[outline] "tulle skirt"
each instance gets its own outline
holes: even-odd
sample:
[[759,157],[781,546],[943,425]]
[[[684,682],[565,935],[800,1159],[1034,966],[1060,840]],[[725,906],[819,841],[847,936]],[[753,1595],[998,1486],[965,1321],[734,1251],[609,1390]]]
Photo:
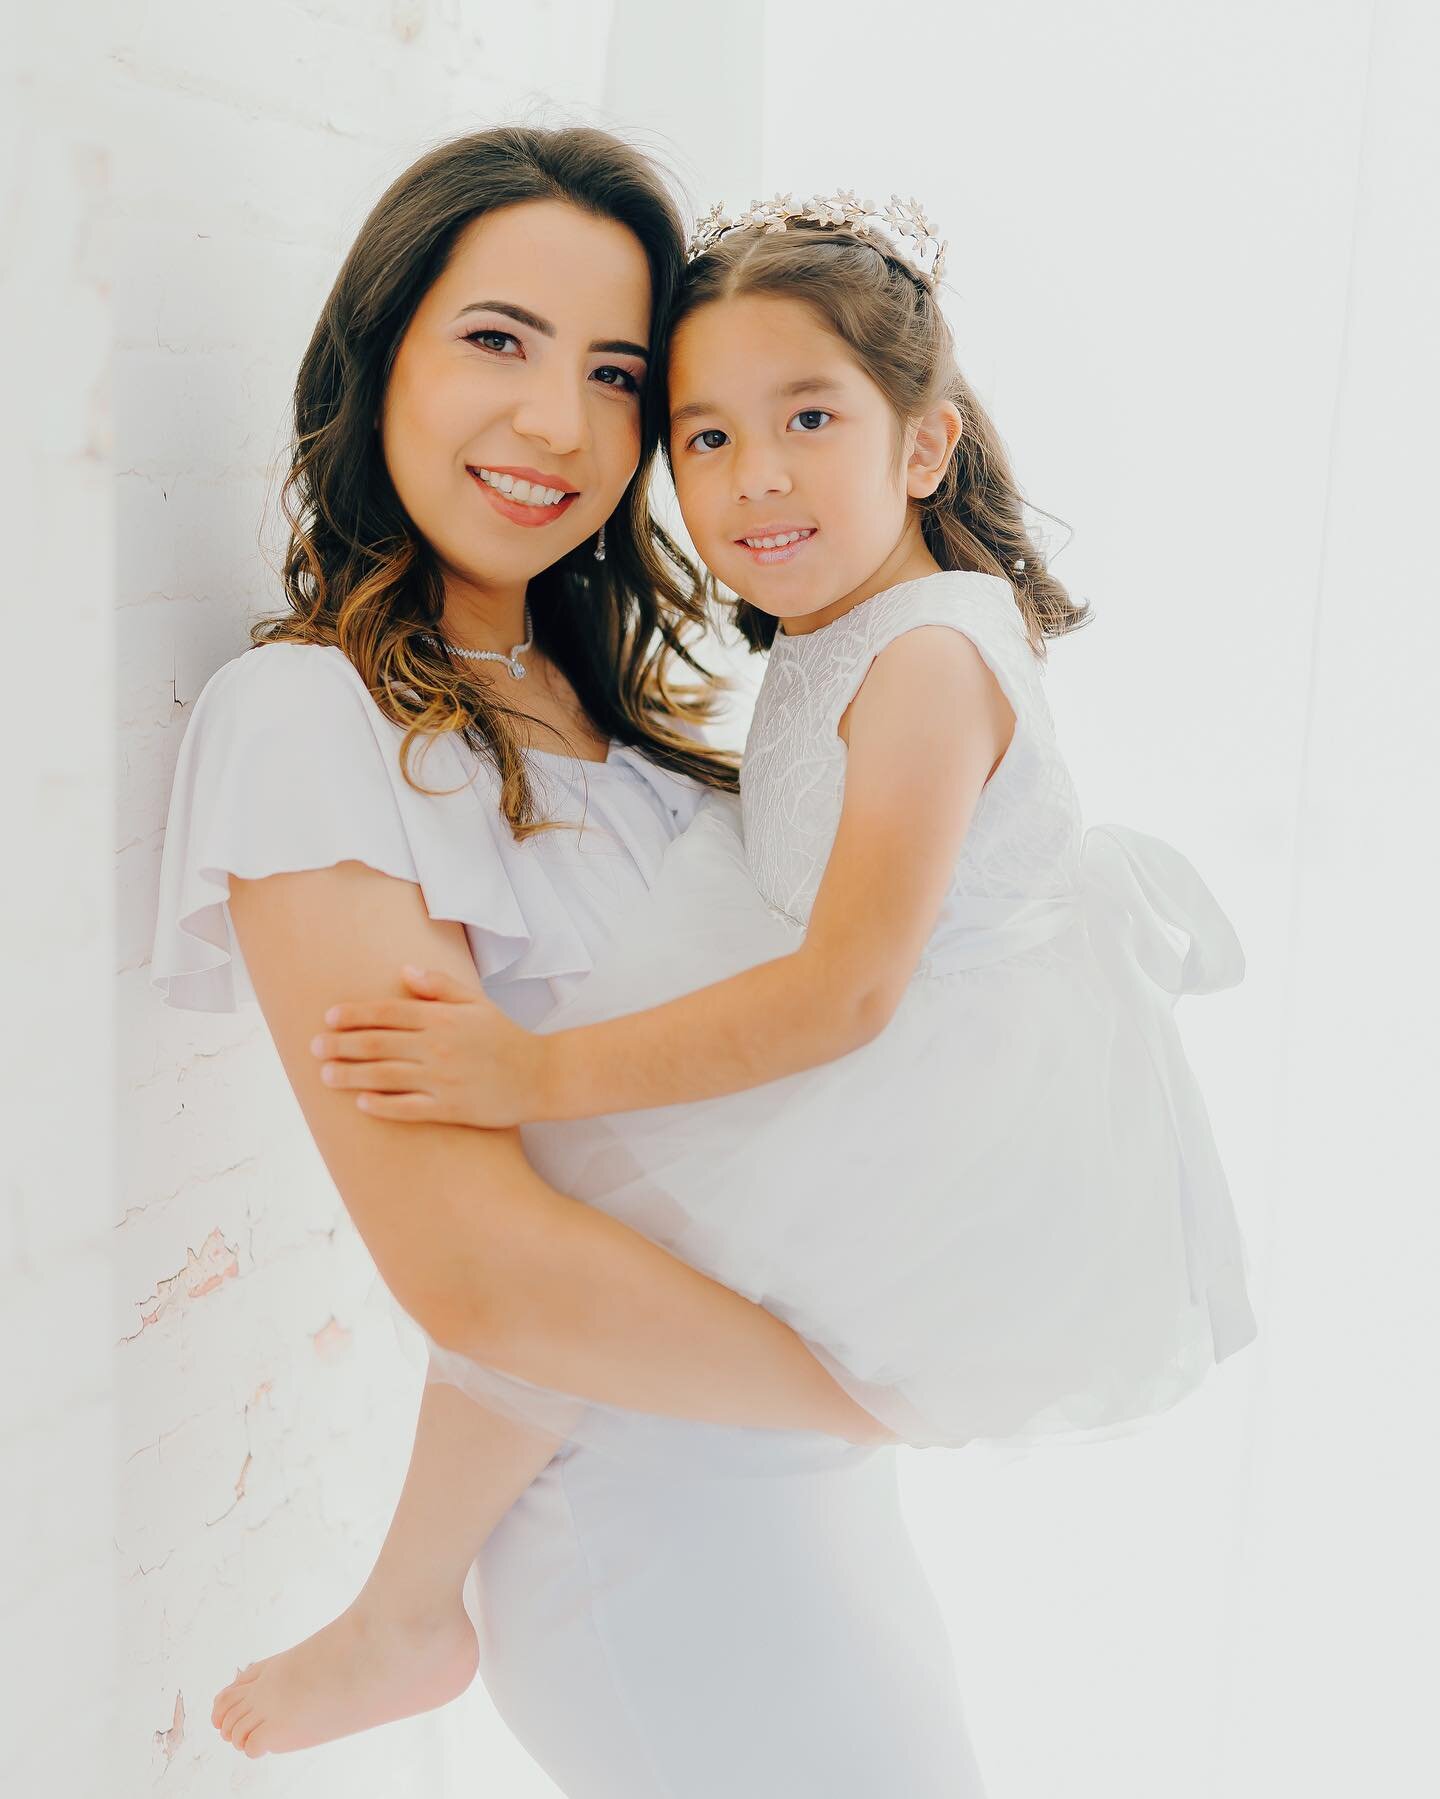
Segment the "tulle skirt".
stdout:
[[[928,954],[887,1028],[867,1046],[835,1062],[722,1099],[523,1130],[528,1155],[550,1184],[607,1212],[791,1324],[851,1395],[904,1440],[919,1445],[1105,1435],[1172,1405],[1255,1333],[1234,1213],[1206,1117],[1172,1022],[1175,995],[1230,984],[1244,966],[1229,925],[1185,858],[1152,838],[1106,826],[1086,834],[1077,889],[1039,902],[979,901]],[[747,870],[735,807],[717,799],[668,850],[647,906],[626,923],[581,989],[542,1028],[565,1029],[656,1004],[797,948],[802,930],[765,903]],[[435,1375],[574,1435],[579,1409],[547,1411],[537,1391],[439,1350]],[[623,1426],[591,1407],[582,1422],[596,1439],[623,1444]]]

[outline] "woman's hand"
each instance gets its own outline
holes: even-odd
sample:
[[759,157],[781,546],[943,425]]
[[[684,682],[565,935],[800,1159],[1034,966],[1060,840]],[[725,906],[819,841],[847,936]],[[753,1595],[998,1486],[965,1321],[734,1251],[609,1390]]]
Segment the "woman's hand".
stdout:
[[329,1086],[355,1090],[357,1107],[370,1115],[391,1120],[506,1128],[539,1116],[543,1041],[508,1019],[476,985],[408,966],[401,971],[404,984],[416,998],[339,1004],[325,1013],[326,1032],[311,1041],[311,1052],[323,1062],[322,1078]]

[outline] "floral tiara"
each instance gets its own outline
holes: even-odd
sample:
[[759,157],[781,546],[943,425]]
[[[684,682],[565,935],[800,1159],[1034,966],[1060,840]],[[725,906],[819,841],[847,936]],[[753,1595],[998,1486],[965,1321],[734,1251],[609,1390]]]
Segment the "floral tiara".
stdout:
[[718,202],[698,221],[687,248],[687,262],[707,253],[726,235],[737,230],[780,234],[792,225],[847,228],[859,237],[870,239],[880,253],[901,263],[925,288],[933,290],[943,277],[948,243],[939,238],[918,199],[903,200],[895,193],[884,208],[875,207],[848,189],[831,196],[816,196],[796,203],[789,194],[776,194],[771,201],[755,201],[747,211],[732,219]]

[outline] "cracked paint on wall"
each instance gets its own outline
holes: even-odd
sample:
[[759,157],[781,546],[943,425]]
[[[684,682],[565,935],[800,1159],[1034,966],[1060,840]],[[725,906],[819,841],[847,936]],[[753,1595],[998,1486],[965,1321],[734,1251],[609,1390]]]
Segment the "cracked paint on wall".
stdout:
[[185,1713],[182,1693],[177,1690],[171,1726],[166,1730],[154,1732],[155,1743],[161,1750],[167,1763],[172,1759],[185,1740]]
[[353,1333],[333,1317],[318,1332],[312,1333],[312,1340],[316,1353],[323,1361],[332,1362],[342,1359],[349,1354]]
[[225,1243],[223,1232],[217,1226],[205,1240],[198,1251],[187,1249],[186,1265],[174,1275],[158,1281],[155,1295],[139,1303],[141,1314],[140,1329],[124,1340],[130,1341],[168,1314],[219,1289],[225,1282],[239,1277],[238,1249]]

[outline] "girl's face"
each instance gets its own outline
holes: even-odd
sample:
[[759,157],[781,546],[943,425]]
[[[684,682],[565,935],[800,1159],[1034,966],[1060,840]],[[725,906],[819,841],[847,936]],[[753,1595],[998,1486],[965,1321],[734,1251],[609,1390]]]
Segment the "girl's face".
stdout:
[[886,397],[806,304],[784,297],[748,295],[708,303],[684,319],[674,335],[669,366],[671,455],[679,505],[697,551],[719,580],[757,608],[783,620],[811,614],[884,586],[909,535],[907,443]]
[[447,572],[482,592],[512,592],[596,532],[615,508],[637,466],[641,444],[640,393],[646,373],[651,294],[648,263],[639,241],[623,226],[556,200],[516,204],[476,219],[459,237],[447,266],[424,296],[397,350],[381,414],[383,453],[397,496]]

